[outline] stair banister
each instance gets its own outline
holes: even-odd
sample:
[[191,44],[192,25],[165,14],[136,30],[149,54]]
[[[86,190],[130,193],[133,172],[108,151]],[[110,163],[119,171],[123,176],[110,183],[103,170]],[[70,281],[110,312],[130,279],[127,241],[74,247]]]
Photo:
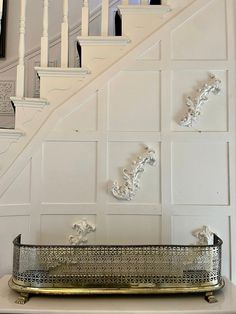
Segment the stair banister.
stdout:
[[84,37],[88,36],[88,32],[89,18],[88,1],[89,0],[83,0],[82,15],[82,25],[81,36],[85,36]]
[[43,33],[41,39],[41,67],[47,67],[48,65],[48,0],[44,0],[43,3]]
[[69,36],[68,16],[68,0],[64,0],[63,3],[63,19],[61,27],[61,67],[63,68],[67,68],[68,66],[68,62]]
[[26,4],[27,0],[21,0],[20,3],[20,18],[19,37],[19,62],[17,66],[16,86],[16,97],[19,98],[23,98],[24,96],[24,91],[25,71],[24,63],[25,47],[25,26],[26,8]]
[[101,19],[102,17],[101,26],[101,36],[108,36],[108,27],[109,11],[109,0],[102,0],[102,14]]

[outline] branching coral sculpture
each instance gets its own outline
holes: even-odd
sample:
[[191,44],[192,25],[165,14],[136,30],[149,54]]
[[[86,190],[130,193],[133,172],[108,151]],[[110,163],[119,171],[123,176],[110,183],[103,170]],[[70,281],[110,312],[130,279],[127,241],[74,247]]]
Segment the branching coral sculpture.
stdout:
[[212,231],[207,227],[209,226],[203,226],[203,227],[197,230],[193,231],[193,236],[194,236],[198,239],[197,244],[198,245],[213,245],[213,239],[214,235]]
[[69,236],[69,240],[70,244],[75,245],[80,245],[86,243],[88,240],[86,236],[91,232],[93,232],[97,229],[96,228],[93,224],[88,222],[85,218],[80,221],[72,225],[72,229],[76,231],[77,234],[75,235],[71,235]]
[[194,123],[196,123],[202,113],[203,106],[208,100],[210,93],[214,93],[212,94],[217,95],[220,93],[221,89],[220,85],[221,81],[214,76],[216,75],[210,74],[209,76],[209,80],[205,83],[203,87],[198,90],[197,89],[196,95],[193,100],[189,95],[186,100],[186,104],[188,108],[188,111],[185,117],[181,120],[179,124],[182,126],[188,127],[192,127]]
[[140,177],[144,170],[146,164],[153,166],[157,163],[157,158],[154,150],[147,147],[145,147],[145,151],[143,155],[138,157],[137,160],[133,161],[131,165],[130,169],[128,169],[124,168],[122,172],[123,172],[123,178],[125,182],[121,185],[119,185],[117,181],[114,182],[111,191],[114,197],[118,199],[125,200],[132,200],[136,194],[137,190],[139,190],[140,186]]

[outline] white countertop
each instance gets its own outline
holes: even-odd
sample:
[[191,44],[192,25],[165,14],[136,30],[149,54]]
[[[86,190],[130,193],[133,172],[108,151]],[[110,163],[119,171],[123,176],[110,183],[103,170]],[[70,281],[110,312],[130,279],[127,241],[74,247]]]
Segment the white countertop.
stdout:
[[202,313],[213,314],[223,313],[225,314],[232,313],[236,314],[236,286],[226,279],[226,286],[215,294],[219,303],[208,304],[204,299],[203,295],[183,295],[167,296],[159,295],[147,297],[148,296],[119,296],[115,297],[101,296],[73,297],[67,296],[61,297],[47,296],[31,296],[29,302],[23,305],[19,305],[14,303],[18,296],[16,292],[12,291],[8,286],[9,274],[0,279],[0,313],[22,313],[26,314],[31,313],[58,314],[56,313],[65,314],[75,313],[82,314],[120,314],[124,313],[132,314],[136,313],[141,314],[169,314],[173,313],[177,314],[204,314]]

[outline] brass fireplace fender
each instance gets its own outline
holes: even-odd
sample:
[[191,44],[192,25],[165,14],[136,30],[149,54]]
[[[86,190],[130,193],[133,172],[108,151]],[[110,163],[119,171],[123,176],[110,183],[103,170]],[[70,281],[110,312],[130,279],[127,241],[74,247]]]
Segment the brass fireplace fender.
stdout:
[[135,295],[139,294],[146,295],[171,294],[198,293],[205,293],[205,298],[209,303],[213,303],[218,302],[214,295],[214,292],[224,287],[225,283],[222,278],[220,283],[213,286],[186,287],[180,287],[166,288],[162,287],[156,288],[139,288],[135,287],[125,288],[42,288],[28,287],[22,286],[14,282],[14,279],[11,277],[9,281],[9,287],[19,293],[21,295],[17,298],[16,303],[20,304],[24,304],[28,301],[31,294],[56,295]]

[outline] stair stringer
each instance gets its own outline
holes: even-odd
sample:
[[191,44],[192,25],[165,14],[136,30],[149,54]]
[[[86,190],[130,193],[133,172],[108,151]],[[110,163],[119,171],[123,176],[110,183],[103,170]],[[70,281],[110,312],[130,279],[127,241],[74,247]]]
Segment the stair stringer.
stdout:
[[210,4],[213,0],[195,0],[193,3],[162,25],[159,29],[155,31],[146,39],[132,48],[125,56],[122,56],[107,69],[103,72],[95,75],[91,74],[90,79],[85,81],[81,86],[80,89],[61,103],[55,104],[44,108],[37,117],[37,124],[34,126],[32,119],[29,131],[24,129],[25,135],[8,147],[8,148],[0,157],[0,197],[9,186],[20,173],[27,164],[32,156],[34,151],[39,147],[52,129],[52,126],[55,125],[68,110],[72,110],[76,104],[81,103],[90,95],[103,86],[105,82],[106,82],[118,72],[132,65],[135,60],[146,50],[164,38],[165,38],[165,34],[184,22],[198,10]]

